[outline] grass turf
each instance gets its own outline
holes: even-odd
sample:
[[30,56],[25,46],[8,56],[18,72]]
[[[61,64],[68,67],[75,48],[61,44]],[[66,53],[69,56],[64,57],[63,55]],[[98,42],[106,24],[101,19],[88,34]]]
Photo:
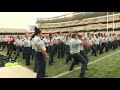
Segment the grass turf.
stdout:
[[[57,53],[56,56],[54,58],[55,63],[54,64],[50,66],[49,64],[48,66],[48,60],[46,60],[47,62],[46,70],[46,74],[50,77],[55,76],[61,73],[68,71],[70,66],[72,62],[71,60],[68,64],[65,64],[66,56],[65,54],[65,58],[59,59],[57,57]],[[85,75],[92,77],[101,77],[101,75],[97,74],[99,71],[98,66],[99,68],[102,64],[103,65],[102,68],[104,65],[104,61],[106,60],[103,60],[103,63],[98,65],[94,65],[93,63],[93,67],[91,67],[92,65],[89,66],[90,70],[86,72],[88,73]],[[106,53],[105,51],[103,54],[100,55],[99,53],[97,57],[93,56],[92,57],[90,52],[88,56],[89,58],[89,62],[91,62],[95,60],[99,59],[105,56],[114,52],[116,51],[111,50],[110,51]],[[61,78],[67,78],[71,77],[74,78],[78,78],[79,74],[79,70],[78,70],[74,72],[64,76]],[[25,61],[22,57],[22,53],[20,53],[20,55],[18,59],[19,64],[23,65],[24,67],[25,65]],[[31,65],[26,67],[29,68],[31,70],[33,70],[34,66],[34,60],[31,59]],[[4,51],[0,51],[1,54],[6,54],[6,48]],[[112,56],[110,59],[113,60],[114,63],[114,59]],[[75,65],[75,68],[80,66],[81,65],[77,65],[76,67]],[[116,49],[117,52],[119,49],[120,51],[120,48]],[[15,56],[13,52],[12,57],[13,57]],[[102,72],[106,73],[104,71],[100,71]],[[104,76],[103,74],[102,78]],[[110,61],[109,59],[108,61]],[[95,76],[96,75],[98,76]]]

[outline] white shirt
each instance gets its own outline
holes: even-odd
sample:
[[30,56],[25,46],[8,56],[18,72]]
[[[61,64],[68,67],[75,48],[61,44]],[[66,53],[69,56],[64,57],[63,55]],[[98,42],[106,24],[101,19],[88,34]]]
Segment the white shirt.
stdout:
[[96,44],[100,44],[100,38],[99,37],[95,39],[96,43]]
[[[53,42],[54,40],[54,38],[50,39],[52,40],[48,39],[48,42]],[[52,46],[53,44],[54,43],[50,43],[49,46]]]
[[38,47],[40,44],[44,50],[46,50],[45,45],[43,40],[41,40],[39,36],[35,36],[34,38],[35,46],[35,51],[37,52],[41,52]]
[[48,39],[47,38],[43,38],[43,40],[45,44],[46,48],[47,47],[49,46],[48,41]]
[[[83,45],[79,45],[79,49],[81,50],[85,50],[84,49]],[[83,42],[79,39],[78,38],[79,42]]]
[[113,41],[113,39],[110,35],[108,38],[108,41]]
[[35,49],[35,42],[33,37],[31,41],[32,49]]
[[76,39],[74,39],[72,38],[69,43],[70,47],[70,53],[73,54],[80,53],[80,43],[83,41]]

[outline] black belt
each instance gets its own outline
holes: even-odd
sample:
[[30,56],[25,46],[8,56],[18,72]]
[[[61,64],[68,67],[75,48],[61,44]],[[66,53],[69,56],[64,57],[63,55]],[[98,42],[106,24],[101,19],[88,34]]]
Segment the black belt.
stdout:
[[29,47],[23,47],[26,48],[31,48]]

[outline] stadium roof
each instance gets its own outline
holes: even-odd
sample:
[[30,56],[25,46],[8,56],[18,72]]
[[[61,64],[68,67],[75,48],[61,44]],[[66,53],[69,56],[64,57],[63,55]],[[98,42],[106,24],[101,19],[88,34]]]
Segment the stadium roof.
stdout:
[[[107,12],[73,12],[75,13],[66,14],[64,15],[51,18],[38,18],[36,22],[37,23],[55,23],[64,22],[76,20],[80,20],[88,18],[98,17],[99,16],[103,16],[107,15]],[[113,12],[109,12],[109,15],[113,14]],[[115,14],[120,12],[114,12]]]
[[25,29],[16,29],[12,28],[14,29],[10,28],[11,29],[7,28],[0,28],[0,33],[25,33],[29,32]]

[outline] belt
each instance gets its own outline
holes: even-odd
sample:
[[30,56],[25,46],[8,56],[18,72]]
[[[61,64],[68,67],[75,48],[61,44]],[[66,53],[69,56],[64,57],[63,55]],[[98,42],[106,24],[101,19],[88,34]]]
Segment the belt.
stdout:
[[74,55],[80,55],[80,51],[79,53],[71,54]]
[[31,48],[29,47],[23,47],[26,48]]

